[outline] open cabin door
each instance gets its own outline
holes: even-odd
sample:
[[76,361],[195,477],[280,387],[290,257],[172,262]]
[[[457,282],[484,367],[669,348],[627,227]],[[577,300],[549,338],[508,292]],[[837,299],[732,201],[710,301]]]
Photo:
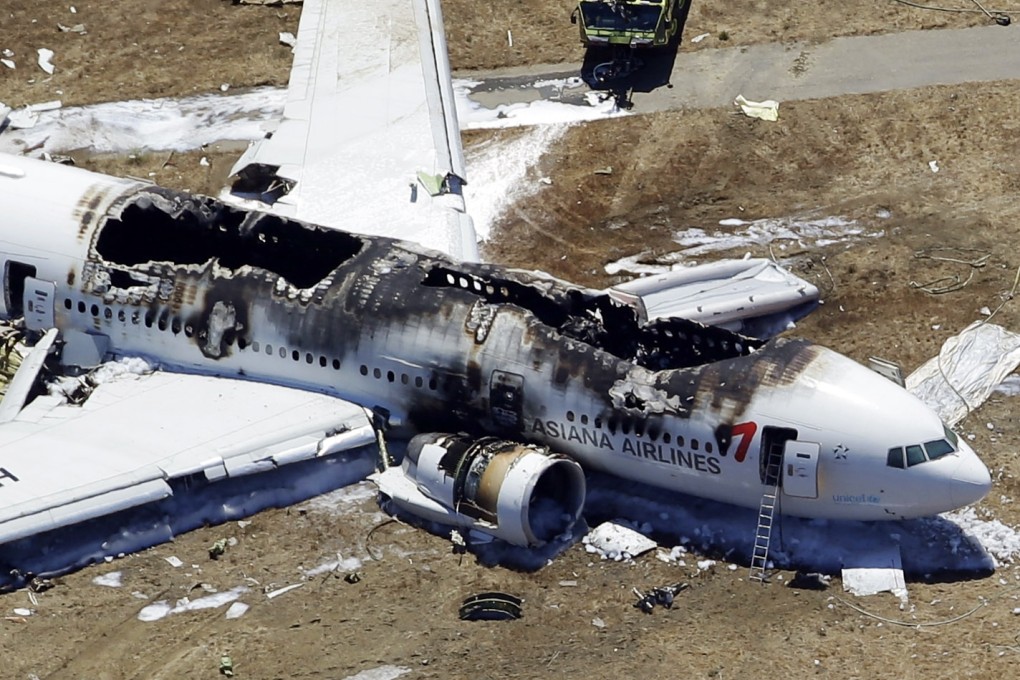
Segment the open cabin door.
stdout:
[[819,455],[819,443],[790,440],[785,443],[783,462],[783,472],[782,489],[786,495],[804,498],[818,498],[817,467]]

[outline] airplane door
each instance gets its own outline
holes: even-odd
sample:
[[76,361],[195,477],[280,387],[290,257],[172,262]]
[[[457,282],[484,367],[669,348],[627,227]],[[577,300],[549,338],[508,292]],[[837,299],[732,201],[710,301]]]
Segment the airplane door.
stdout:
[[495,425],[501,428],[516,431],[521,429],[523,421],[522,409],[523,405],[523,392],[524,380],[522,376],[504,371],[496,370],[491,373],[489,407],[491,418]]
[[55,284],[51,282],[28,277],[24,281],[23,305],[25,322],[28,329],[43,331],[55,327],[54,310]]
[[785,494],[803,498],[817,498],[818,494],[817,485],[817,466],[819,454],[819,443],[790,440],[785,443],[782,487]]

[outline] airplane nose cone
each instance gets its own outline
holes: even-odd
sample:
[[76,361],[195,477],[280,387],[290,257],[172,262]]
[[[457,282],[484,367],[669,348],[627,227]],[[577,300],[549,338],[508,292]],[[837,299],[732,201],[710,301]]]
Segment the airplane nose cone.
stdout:
[[976,455],[965,455],[954,470],[950,484],[950,498],[958,508],[978,501],[986,496],[991,486],[991,480],[989,471]]

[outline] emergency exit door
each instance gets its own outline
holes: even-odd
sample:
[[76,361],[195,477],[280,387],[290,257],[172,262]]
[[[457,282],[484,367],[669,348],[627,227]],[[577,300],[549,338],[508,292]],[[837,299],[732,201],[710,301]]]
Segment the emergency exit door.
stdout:
[[786,495],[804,498],[818,498],[817,469],[819,454],[819,443],[790,440],[785,443],[784,454],[782,488]]

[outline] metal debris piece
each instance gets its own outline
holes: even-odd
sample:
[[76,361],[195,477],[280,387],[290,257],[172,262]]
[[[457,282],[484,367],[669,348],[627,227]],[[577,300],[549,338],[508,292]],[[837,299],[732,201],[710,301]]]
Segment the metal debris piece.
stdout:
[[753,101],[745,99],[742,95],[738,95],[734,101],[734,105],[739,107],[746,116],[772,122],[778,120],[778,115],[779,103],[774,100]]
[[230,678],[234,675],[234,671],[233,662],[230,656],[224,655],[220,658],[219,673]]
[[212,544],[209,549],[209,557],[214,560],[217,560],[221,555],[225,554],[228,543],[226,538],[221,538]]
[[607,166],[605,167],[594,170],[594,174],[599,175],[613,175],[613,166]]
[[677,594],[690,586],[686,583],[677,583],[672,585],[659,587],[654,587],[647,593],[642,593],[637,587],[633,588],[633,592],[638,599],[633,606],[648,614],[652,613],[656,605],[671,609]]
[[829,587],[831,577],[822,573],[797,571],[793,579],[792,578],[786,586],[793,588],[824,591]]
[[506,620],[515,620],[521,618],[523,600],[510,594],[495,592],[486,592],[470,596],[465,599],[459,611],[460,619],[466,621],[493,620],[499,621]]
[[296,46],[297,42],[296,38],[294,34],[290,32],[279,32],[279,42],[284,45],[291,47],[292,49]]
[[12,59],[6,58],[0,58],[0,63],[10,69],[16,69],[16,64]]
[[269,599],[273,599],[292,590],[302,587],[305,584],[302,582],[286,586],[266,593],[266,597]]
[[86,30],[84,24],[79,23],[72,26],[68,26],[58,23],[57,25],[59,30],[62,32],[72,32],[77,34],[82,35],[86,34]]
[[353,571],[346,574],[343,579],[346,583],[351,584],[355,584],[360,582],[363,577],[362,573],[357,571]]
[[38,54],[38,64],[43,71],[50,75],[54,74],[55,68],[51,61],[55,53],[51,50],[47,48],[40,48],[37,50]]

